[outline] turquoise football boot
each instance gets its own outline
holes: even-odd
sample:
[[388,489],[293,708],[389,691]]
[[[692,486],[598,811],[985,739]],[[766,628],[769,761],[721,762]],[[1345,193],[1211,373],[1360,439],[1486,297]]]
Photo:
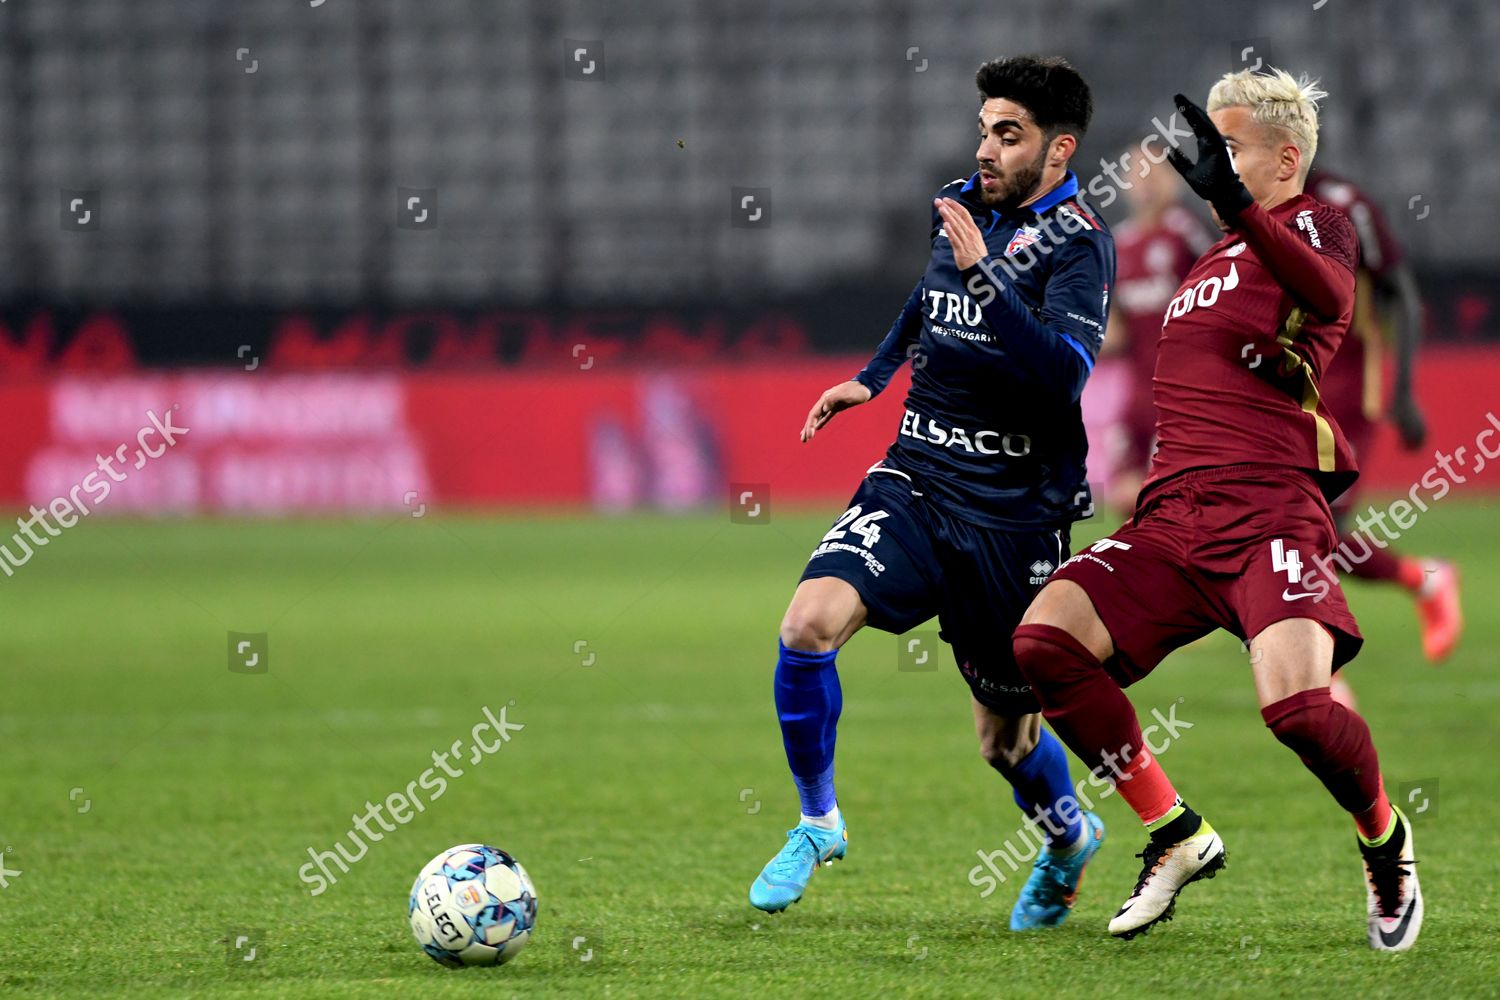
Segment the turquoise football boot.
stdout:
[[802,823],[787,833],[787,843],[765,867],[750,888],[749,899],[752,905],[767,912],[781,912],[801,898],[812,874],[821,863],[827,865],[844,857],[847,849],[847,828],[841,815],[837,829],[830,831]]
[[1097,815],[1087,812],[1082,815],[1086,830],[1086,843],[1076,854],[1064,856],[1054,854],[1047,846],[1041,849],[1029,878],[1023,887],[1011,914],[1010,927],[1013,931],[1058,927],[1064,922],[1074,904],[1085,867],[1101,846],[1105,835],[1104,825]]

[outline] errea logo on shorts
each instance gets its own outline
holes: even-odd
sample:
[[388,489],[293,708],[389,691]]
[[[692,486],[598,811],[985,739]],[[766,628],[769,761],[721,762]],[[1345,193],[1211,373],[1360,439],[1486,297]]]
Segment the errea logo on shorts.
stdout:
[[1031,575],[1028,581],[1033,585],[1045,584],[1054,568],[1051,562],[1046,560],[1037,560],[1032,563],[1029,568]]
[[1221,294],[1237,287],[1239,283],[1237,263],[1231,262],[1228,274],[1222,277],[1212,276],[1200,280],[1177,295],[1168,306],[1163,318],[1163,327],[1169,319],[1181,317],[1196,307],[1207,308],[1213,306],[1218,300]]

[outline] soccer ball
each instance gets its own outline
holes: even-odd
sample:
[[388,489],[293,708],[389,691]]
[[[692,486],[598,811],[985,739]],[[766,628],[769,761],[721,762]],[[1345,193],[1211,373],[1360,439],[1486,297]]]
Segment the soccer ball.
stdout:
[[526,944],[537,919],[537,901],[534,887],[524,868],[503,850],[479,844],[458,845],[437,855],[420,871],[410,893],[409,920],[416,940],[431,958],[448,967],[503,964],[513,958]]

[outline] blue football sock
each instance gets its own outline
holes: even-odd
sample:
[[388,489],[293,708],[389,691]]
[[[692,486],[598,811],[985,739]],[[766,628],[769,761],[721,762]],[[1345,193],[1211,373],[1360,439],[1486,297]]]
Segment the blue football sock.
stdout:
[[802,813],[813,817],[825,815],[833,809],[836,802],[833,779],[836,727],[842,706],[842,694],[835,664],[836,650],[820,653],[795,650],[780,644],[774,684],[775,700],[788,762],[798,788]]
[[[1067,759],[1063,746],[1047,729],[1042,728],[1037,746],[1021,761],[1010,775],[1015,800],[1028,818],[1038,819],[1040,810],[1047,809],[1046,818],[1039,821],[1052,847],[1061,848],[1075,843],[1084,831],[1081,812],[1070,777]],[[1070,803],[1065,810],[1059,807],[1065,799]]]

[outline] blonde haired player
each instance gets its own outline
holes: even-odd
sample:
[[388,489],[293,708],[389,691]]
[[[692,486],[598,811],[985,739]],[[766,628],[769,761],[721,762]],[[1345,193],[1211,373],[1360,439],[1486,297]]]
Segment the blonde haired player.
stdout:
[[1331,553],[1338,537],[1329,505],[1357,476],[1349,446],[1319,395],[1319,381],[1353,319],[1358,244],[1348,217],[1302,192],[1317,142],[1317,102],[1327,95],[1314,83],[1276,72],[1227,74],[1210,91],[1208,114],[1180,94],[1175,104],[1196,135],[1196,163],[1174,148],[1168,158],[1194,191],[1209,202],[1225,237],[1198,260],[1165,312],[1153,389],[1158,411],[1158,448],[1130,523],[1067,562],[1040,592],[1013,637],[1016,659],[1055,731],[1089,768],[1108,768],[1120,776],[1116,788],[1145,824],[1150,836],[1137,885],[1108,926],[1111,934],[1128,939],[1171,917],[1179,891],[1225,866],[1225,845],[1209,823],[1186,805],[1148,749],[1124,687],[1146,675],[1171,651],[1220,627],[1249,642],[1251,672],[1265,725],[1314,773],[1353,820],[1365,866],[1369,941],[1375,950],[1405,950],[1415,942],[1424,916],[1409,824],[1386,796],[1370,731],[1358,714],[1331,699],[1331,673],[1354,658],[1363,640],[1336,579],[1320,579],[1312,568]]
[[1305,75],[1299,79],[1284,70],[1272,68],[1263,73],[1246,71],[1225,74],[1210,90],[1207,108],[1210,115],[1225,109],[1241,109],[1252,123],[1281,129],[1281,134],[1260,132],[1262,144],[1273,149],[1282,141],[1289,140],[1300,152],[1294,175],[1299,183],[1305,179],[1317,151],[1318,139],[1318,105],[1329,96],[1316,81],[1309,80]]

